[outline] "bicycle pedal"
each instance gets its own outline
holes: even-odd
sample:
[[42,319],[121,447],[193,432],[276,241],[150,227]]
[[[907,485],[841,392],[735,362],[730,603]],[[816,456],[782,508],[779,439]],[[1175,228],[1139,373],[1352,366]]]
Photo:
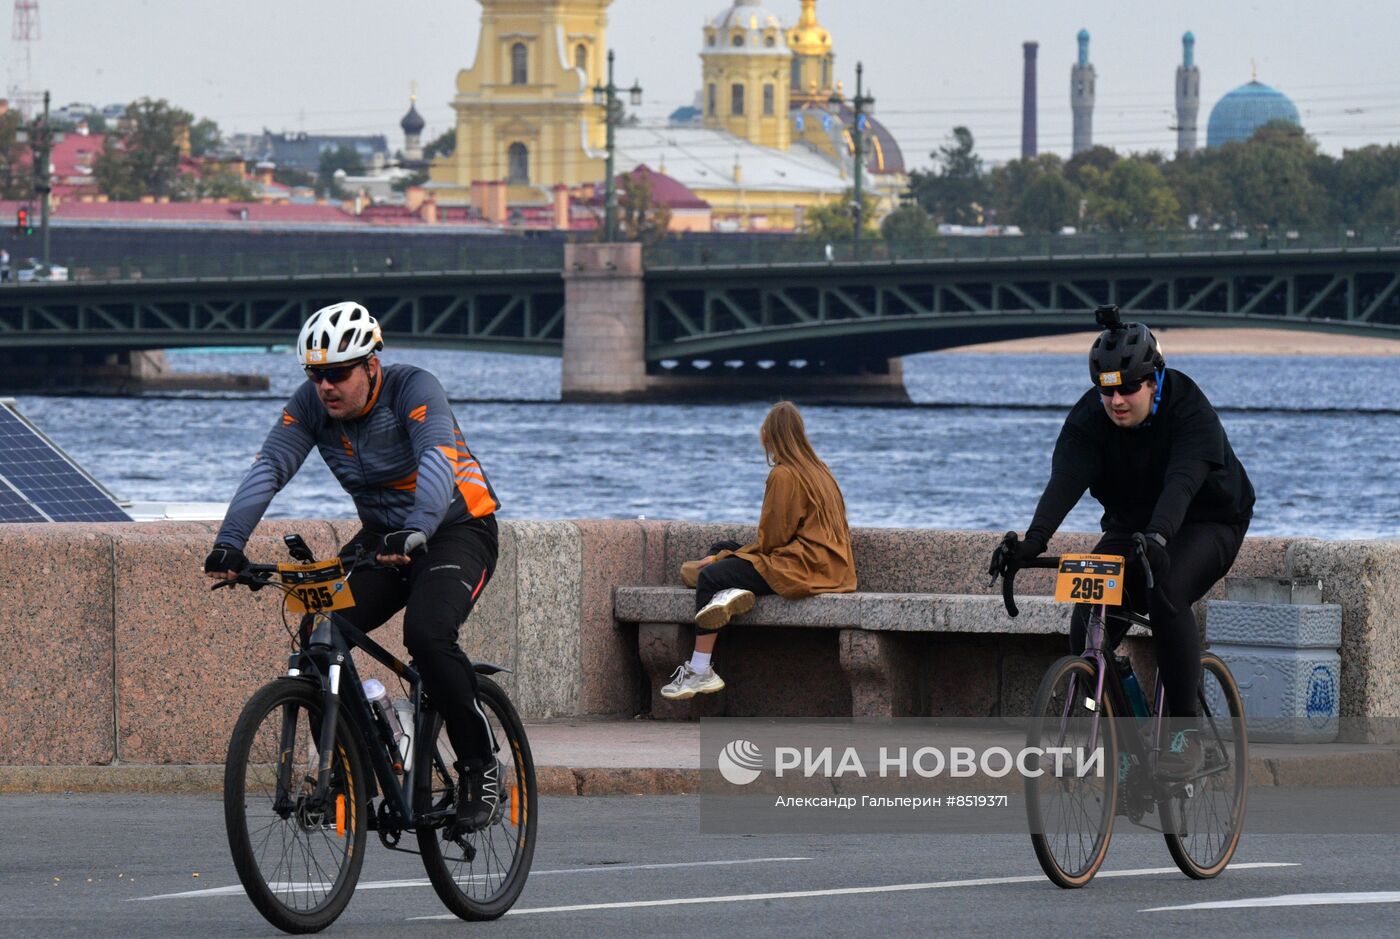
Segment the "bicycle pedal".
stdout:
[[443,829],[443,841],[454,844],[462,850],[465,862],[470,863],[474,861],[477,851],[475,847],[470,841],[466,840],[466,836],[471,833],[460,828],[455,821]]

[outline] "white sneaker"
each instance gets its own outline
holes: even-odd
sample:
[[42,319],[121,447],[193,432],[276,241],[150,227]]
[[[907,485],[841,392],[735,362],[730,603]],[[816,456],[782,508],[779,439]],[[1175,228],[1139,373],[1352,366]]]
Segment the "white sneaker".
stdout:
[[724,689],[725,683],[711,667],[702,672],[697,672],[687,663],[680,664],[672,676],[672,681],[660,689],[661,696],[670,700],[685,700],[700,694],[714,693]]
[[708,604],[695,614],[695,622],[699,627],[709,630],[719,629],[728,623],[732,617],[744,614],[753,609],[756,601],[755,595],[751,591],[731,588],[717,592]]

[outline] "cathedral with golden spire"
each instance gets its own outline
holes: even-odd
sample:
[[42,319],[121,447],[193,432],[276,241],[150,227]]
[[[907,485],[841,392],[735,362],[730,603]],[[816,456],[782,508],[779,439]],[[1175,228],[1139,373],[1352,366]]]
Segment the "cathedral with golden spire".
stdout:
[[[723,11],[701,24],[699,107],[677,109],[669,119],[637,119],[616,127],[617,171],[624,173],[643,166],[674,181],[708,206],[716,230],[792,230],[801,227],[805,211],[840,197],[853,184],[855,113],[845,100],[837,72],[834,38],[818,19],[816,0],[801,0],[798,20],[789,26],[760,0],[732,0]],[[483,8],[476,61],[458,75],[453,107],[457,114],[455,152],[433,161],[428,187],[441,204],[472,202],[473,183],[504,180],[510,205],[548,205],[558,190],[602,185],[605,172],[603,108],[593,103],[592,87],[605,81],[609,0],[480,0]],[[890,210],[907,181],[902,155],[892,135],[867,110],[862,123],[867,190]]]

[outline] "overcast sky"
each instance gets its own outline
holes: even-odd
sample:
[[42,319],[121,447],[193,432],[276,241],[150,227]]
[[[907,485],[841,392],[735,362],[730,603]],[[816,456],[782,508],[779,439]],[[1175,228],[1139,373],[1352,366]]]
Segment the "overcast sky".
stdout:
[[[1088,0],[1074,3],[1021,0],[819,0],[818,15],[835,36],[838,73],[853,86],[855,62],[863,60],[879,117],[896,133],[911,166],[926,166],[929,152],[959,123],[971,127],[984,157],[999,160],[1019,155],[1022,41],[1040,42],[1040,149],[1068,154],[1070,138],[1069,75],[1081,26],[1092,33],[1091,59],[1097,70],[1095,141],[1126,150],[1174,149],[1174,75],[1185,30],[1194,30],[1202,81],[1201,144],[1211,106],[1228,90],[1249,80],[1254,62],[1259,80],[1285,91],[1301,109],[1304,125],[1329,153],[1373,142],[1400,142],[1400,3],[1395,0],[1157,0]],[[32,52],[35,83],[52,89],[55,106],[78,100],[99,105],[158,96],[219,122],[225,132],[294,129],[332,133],[386,133],[397,145],[411,82],[418,82],[420,107],[432,136],[452,125],[451,97],[456,73],[475,58],[480,5],[473,0],[40,0],[41,38]],[[648,99],[642,113],[659,118],[692,99],[698,86],[702,23],[725,8],[724,0],[616,0],[611,7],[610,43],[618,55],[620,80],[642,82]],[[800,10],[799,0],[766,0],[766,7],[791,24]],[[9,70],[18,62],[12,44],[4,61]]]

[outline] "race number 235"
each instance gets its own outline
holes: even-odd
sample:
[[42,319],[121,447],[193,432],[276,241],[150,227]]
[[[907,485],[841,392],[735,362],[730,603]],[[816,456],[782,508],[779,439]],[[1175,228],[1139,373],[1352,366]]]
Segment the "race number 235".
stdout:
[[328,585],[309,585],[294,588],[294,593],[310,613],[333,607],[335,600],[333,593]]

